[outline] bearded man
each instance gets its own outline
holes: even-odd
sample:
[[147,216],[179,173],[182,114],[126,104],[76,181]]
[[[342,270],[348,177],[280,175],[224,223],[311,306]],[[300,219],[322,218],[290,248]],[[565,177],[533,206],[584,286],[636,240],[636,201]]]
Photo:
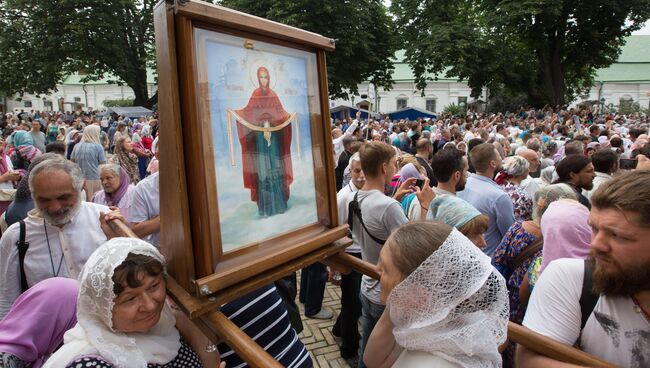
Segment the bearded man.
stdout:
[[[28,213],[24,221],[24,231],[20,231],[22,223],[18,222],[9,227],[0,240],[0,318],[4,317],[16,299],[26,287],[30,287],[47,278],[58,277],[77,278],[88,258],[98,246],[105,242],[109,237],[116,235],[106,221],[115,214],[108,207],[80,200],[85,179],[78,165],[58,157],[38,163],[31,171],[29,177],[29,186],[36,208]],[[22,232],[27,246],[23,264],[24,274],[19,269],[19,254],[17,243],[21,238]]]
[[593,181],[596,176],[594,167],[590,158],[582,155],[571,155],[566,157],[557,165],[556,170],[559,177],[554,183],[563,183],[569,185],[577,195],[579,202],[591,210],[591,204],[588,198],[583,194],[582,190],[589,191],[593,189]]
[[[582,350],[622,367],[648,367],[650,363],[650,241],[650,191],[644,190],[650,180],[650,170],[637,170],[603,183],[591,196],[592,208],[589,221],[592,228],[591,259],[586,261],[575,259],[560,259],[550,263],[538,281],[533,291],[523,324],[535,331],[568,345],[575,345]],[[572,366],[539,354],[523,346],[518,346],[518,366],[533,367],[567,367]],[[585,307],[586,294],[594,294],[590,308]]]

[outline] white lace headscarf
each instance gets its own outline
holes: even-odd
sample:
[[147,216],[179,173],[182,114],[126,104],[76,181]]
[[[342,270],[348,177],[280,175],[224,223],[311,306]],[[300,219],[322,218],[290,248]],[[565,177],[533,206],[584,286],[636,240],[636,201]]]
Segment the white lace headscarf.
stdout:
[[90,256],[79,277],[80,289],[77,304],[77,325],[64,335],[64,344],[46,363],[45,367],[64,367],[74,359],[83,356],[100,356],[117,368],[147,367],[147,363],[164,365],[175,358],[180,348],[180,336],[175,326],[175,318],[165,302],[159,322],[148,333],[122,333],[113,329],[112,314],[115,298],[113,276],[115,269],[122,264],[130,253],[149,256],[164,264],[165,260],[155,247],[144,241],[133,238],[114,238],[103,244]]
[[393,332],[397,343],[407,350],[426,352],[465,367],[501,367],[501,357],[496,348],[506,340],[509,311],[508,296],[505,281],[501,275],[492,267],[490,258],[457,230],[453,229],[440,248],[431,254],[423,263],[392,290],[387,301],[394,326]]

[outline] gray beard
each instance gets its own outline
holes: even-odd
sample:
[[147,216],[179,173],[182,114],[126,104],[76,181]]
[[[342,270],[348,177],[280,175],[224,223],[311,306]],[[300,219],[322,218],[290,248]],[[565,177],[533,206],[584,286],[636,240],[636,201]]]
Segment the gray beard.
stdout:
[[53,215],[43,210],[39,209],[40,215],[44,218],[47,223],[51,225],[58,226],[63,225],[71,221],[72,217],[74,217],[79,211],[81,204],[81,196],[79,196],[77,202],[74,206],[65,208],[59,211],[57,214]]

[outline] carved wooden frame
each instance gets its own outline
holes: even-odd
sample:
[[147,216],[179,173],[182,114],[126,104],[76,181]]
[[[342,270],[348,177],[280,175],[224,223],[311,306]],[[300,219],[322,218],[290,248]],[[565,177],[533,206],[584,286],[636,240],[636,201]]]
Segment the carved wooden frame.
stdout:
[[[189,1],[180,6],[171,6],[161,2],[155,9],[156,44],[158,61],[161,163],[160,176],[161,206],[161,247],[169,263],[169,272],[185,290],[193,294],[209,295],[242,282],[282,264],[286,263],[331,244],[345,236],[347,226],[338,226],[329,113],[325,53],[334,49],[333,41],[319,35],[207,3],[196,1]],[[215,171],[211,135],[206,133],[205,128],[210,114],[206,109],[209,93],[205,84],[200,84],[194,31],[198,28],[295,49],[314,54],[316,62],[317,98],[318,109],[310,113],[310,122],[317,210],[317,222],[263,241],[249,244],[232,252],[224,253],[221,247]]]

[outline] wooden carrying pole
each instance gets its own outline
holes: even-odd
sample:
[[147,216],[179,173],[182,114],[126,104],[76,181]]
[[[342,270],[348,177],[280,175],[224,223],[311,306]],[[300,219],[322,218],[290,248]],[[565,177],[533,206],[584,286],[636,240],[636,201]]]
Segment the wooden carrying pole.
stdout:
[[[553,359],[569,363],[592,367],[615,367],[611,363],[568,345],[563,344],[515,323],[509,321],[508,330],[508,338],[512,341]],[[211,330],[219,339],[227,343],[238,355],[252,367],[282,367],[268,353],[219,311],[212,311],[202,317],[203,321],[208,323]],[[381,278],[375,266],[343,252],[339,252],[326,258],[322,262],[347,273],[351,268],[376,279]],[[208,309],[197,306],[201,303],[194,297],[185,292],[172,278],[168,286],[169,292],[185,306],[195,304],[198,314],[206,313]],[[281,277],[280,273],[288,273],[295,272],[296,267],[304,267],[306,263],[313,262],[327,254],[323,251],[321,255],[311,257],[305,256],[305,259],[294,267],[284,267],[278,272],[269,272],[269,277]],[[128,226],[118,220],[114,220],[113,224],[127,237],[137,237]],[[218,298],[212,302],[204,302],[215,308],[219,304],[233,297]],[[191,315],[197,315],[186,310]],[[201,329],[205,331],[205,326]]]

